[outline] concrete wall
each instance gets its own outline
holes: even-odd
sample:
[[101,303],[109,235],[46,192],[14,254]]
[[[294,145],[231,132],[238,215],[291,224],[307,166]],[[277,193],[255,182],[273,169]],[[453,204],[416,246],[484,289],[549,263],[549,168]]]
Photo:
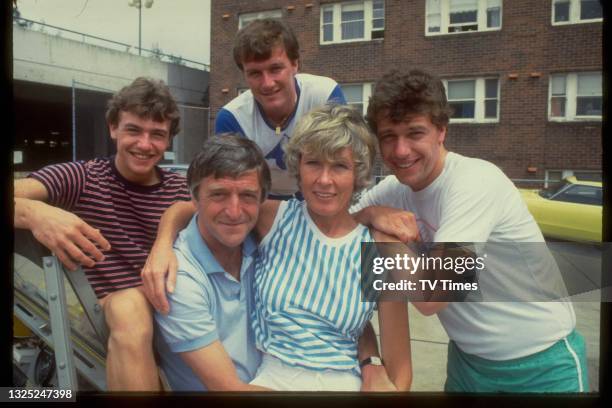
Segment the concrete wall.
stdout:
[[[23,81],[69,88],[74,84],[77,89],[101,92],[111,94],[129,83],[138,76],[147,76],[163,80],[167,83],[180,106],[182,119],[181,130],[173,142],[174,162],[189,162],[209,132],[208,97],[208,72],[161,61],[156,58],[134,55],[119,49],[112,49],[24,28],[13,24],[13,71],[16,82]],[[88,123],[77,123],[77,148],[78,158],[87,159],[104,153],[109,150],[105,129],[98,129],[104,121],[104,106],[107,95],[101,94],[97,97],[105,100],[92,101],[95,95],[82,99],[83,92],[77,92],[77,112],[80,101],[88,107]],[[25,99],[44,102],[45,98],[44,92],[27,95]],[[61,100],[48,100],[48,104],[72,104],[71,97],[67,102],[63,96]],[[32,105],[28,104],[23,105],[29,110]],[[36,112],[30,112],[30,116],[36,116]],[[21,102],[16,98],[16,107]],[[68,110],[65,115],[72,115]]]

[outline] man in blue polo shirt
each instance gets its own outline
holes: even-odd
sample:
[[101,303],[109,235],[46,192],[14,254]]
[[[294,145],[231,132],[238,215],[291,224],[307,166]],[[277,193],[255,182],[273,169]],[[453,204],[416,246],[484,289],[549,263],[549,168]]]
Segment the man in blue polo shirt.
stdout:
[[270,188],[270,173],[261,152],[253,142],[236,135],[209,139],[191,164],[187,174],[188,183],[197,212],[175,242],[174,249],[178,262],[178,269],[175,290],[169,294],[170,311],[167,315],[157,312],[155,318],[162,336],[158,336],[157,348],[161,358],[161,366],[173,391],[197,391],[214,390],[251,391],[264,389],[248,383],[253,377],[260,363],[260,352],[256,349],[250,321],[253,304],[253,269],[257,246],[250,233],[258,218],[260,206]]

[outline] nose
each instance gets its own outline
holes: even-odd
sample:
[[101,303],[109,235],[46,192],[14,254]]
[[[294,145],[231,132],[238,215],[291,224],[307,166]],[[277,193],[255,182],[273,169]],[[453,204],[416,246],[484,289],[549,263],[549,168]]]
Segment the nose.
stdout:
[[401,137],[400,136],[397,141],[394,151],[396,157],[405,157],[410,156],[411,152],[411,148],[410,141],[405,138]]
[[320,184],[326,185],[331,183],[331,167],[327,164],[325,164],[322,168],[318,178],[317,181]]
[[148,150],[151,148],[152,144],[152,140],[150,134],[147,132],[143,132],[143,134],[138,139],[138,145],[137,143],[138,148],[144,150]]
[[273,76],[269,73],[265,71],[264,71],[262,75],[262,87],[266,88],[270,88],[274,87],[274,83],[275,84]]
[[225,211],[227,215],[230,219],[235,220],[240,218],[241,214],[240,197],[236,194],[232,194],[229,198]]

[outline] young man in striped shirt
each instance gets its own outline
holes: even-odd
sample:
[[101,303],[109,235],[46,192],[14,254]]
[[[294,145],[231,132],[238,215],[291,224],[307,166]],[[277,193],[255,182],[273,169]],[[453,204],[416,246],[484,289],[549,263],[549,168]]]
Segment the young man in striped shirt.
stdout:
[[138,78],[113,96],[109,102],[106,117],[111,137],[116,144],[117,153],[113,157],[51,165],[15,182],[15,227],[31,230],[36,239],[52,251],[68,269],[73,270],[81,264],[103,309],[110,332],[107,355],[107,385],[109,390],[158,390],[159,382],[152,347],[153,328],[151,307],[144,294],[140,274],[154,239],[160,218],[166,208],[177,201],[190,199],[185,178],[177,174],[164,171],[157,166],[174,135],[179,132],[179,111],[170,91],[163,82],[145,78]]

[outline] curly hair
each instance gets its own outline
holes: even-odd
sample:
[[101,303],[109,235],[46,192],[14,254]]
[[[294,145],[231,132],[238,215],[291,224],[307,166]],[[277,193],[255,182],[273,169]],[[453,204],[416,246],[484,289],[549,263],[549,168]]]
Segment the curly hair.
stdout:
[[107,123],[115,127],[118,125],[120,112],[130,112],[142,118],[149,118],[155,121],[162,122],[168,120],[170,121],[170,127],[169,132],[171,137],[177,134],[180,130],[179,124],[180,120],[180,113],[176,103],[167,86],[163,81],[144,77],[138,77],[129,85],[124,87],[112,96],[107,105],[106,117]]
[[370,184],[376,152],[376,140],[362,116],[357,110],[347,105],[329,104],[312,110],[301,118],[287,144],[283,146],[285,154],[285,162],[291,175],[296,176],[299,185],[300,180],[299,167],[300,160],[303,154],[314,154],[319,157],[332,161],[337,152],[344,148],[348,147],[352,149],[355,168],[355,179],[353,197],[353,202],[358,197],[358,193]]
[[411,70],[407,74],[394,70],[387,73],[377,82],[373,93],[369,100],[366,118],[368,123],[373,131],[377,133],[377,122],[383,118],[387,118],[396,123],[403,121],[407,116],[420,115],[428,115],[432,123],[439,128],[447,127],[451,113],[451,109],[448,103],[444,87],[441,80],[435,76],[420,70]]

